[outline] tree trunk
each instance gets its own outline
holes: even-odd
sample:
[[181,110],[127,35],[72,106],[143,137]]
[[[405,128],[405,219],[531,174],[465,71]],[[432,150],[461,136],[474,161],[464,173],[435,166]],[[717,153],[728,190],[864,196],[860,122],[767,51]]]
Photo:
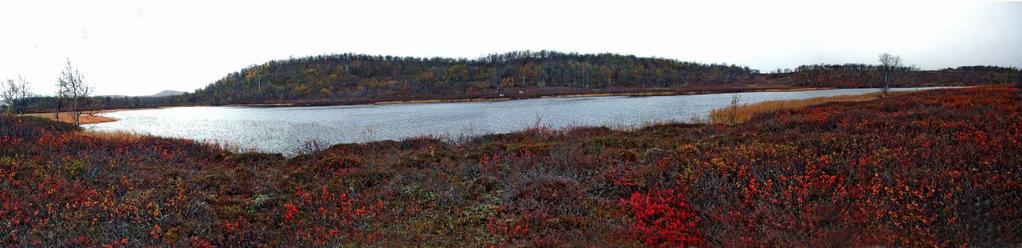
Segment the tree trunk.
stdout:
[[60,103],[60,99],[59,98],[56,100],[57,102],[55,114],[55,120],[59,121],[59,115],[61,111],[61,107],[62,107]]
[[80,117],[81,109],[79,105],[79,101],[78,97],[74,97],[72,101],[72,121],[74,126],[80,126]]

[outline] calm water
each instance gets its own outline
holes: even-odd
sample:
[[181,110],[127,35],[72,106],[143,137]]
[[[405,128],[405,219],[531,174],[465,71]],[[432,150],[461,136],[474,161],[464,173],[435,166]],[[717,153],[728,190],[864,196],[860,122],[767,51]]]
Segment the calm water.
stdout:
[[[492,102],[448,103],[265,108],[245,107],[182,107],[114,112],[103,115],[118,118],[116,122],[88,125],[88,129],[125,131],[231,144],[245,150],[253,150],[289,154],[306,142],[314,140],[324,145],[379,140],[398,140],[411,137],[429,135],[456,138],[489,133],[507,133],[539,125],[556,128],[584,125],[620,127],[632,127],[651,122],[668,121],[688,121],[695,117],[705,118],[711,110],[727,106],[733,94],[693,95],[640,97],[606,97],[548,98]],[[840,89],[796,92],[761,92],[739,93],[741,103],[751,103],[769,100],[799,99],[826,96],[869,93],[878,89]],[[923,88],[905,88],[897,91],[927,89]]]

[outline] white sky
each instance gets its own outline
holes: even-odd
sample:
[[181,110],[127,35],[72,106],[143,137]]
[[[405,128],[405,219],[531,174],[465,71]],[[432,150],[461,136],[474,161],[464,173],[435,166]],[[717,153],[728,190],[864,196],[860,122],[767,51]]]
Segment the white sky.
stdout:
[[27,77],[36,93],[49,94],[66,57],[85,72],[99,95],[149,95],[165,89],[192,91],[251,64],[259,64],[273,59],[345,52],[407,56],[477,57],[486,54],[528,49],[586,53],[609,52],[661,57],[700,62],[723,62],[748,66],[765,71],[815,63],[874,63],[877,54],[886,51],[903,56],[906,63],[928,69],[978,64],[1022,67],[1022,2],[938,1],[899,2],[877,1],[802,1],[769,2],[761,1],[565,1],[543,0],[494,1],[220,1],[83,1],[11,0],[0,2],[0,78]]

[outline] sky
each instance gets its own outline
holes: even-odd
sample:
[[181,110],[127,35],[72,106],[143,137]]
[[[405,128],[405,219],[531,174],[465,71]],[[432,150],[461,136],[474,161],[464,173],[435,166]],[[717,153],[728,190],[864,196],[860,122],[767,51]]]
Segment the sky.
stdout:
[[708,63],[742,64],[766,72],[805,64],[826,63],[875,63],[878,53],[888,52],[902,56],[905,63],[925,70],[966,65],[992,65],[1022,67],[1022,2],[954,1],[675,1],[524,0],[508,1],[383,0],[365,1],[272,1],[238,0],[163,1],[131,0],[123,1],[33,0],[29,1],[0,1],[0,79],[24,76],[37,94],[52,95],[56,78],[68,58],[86,77],[98,95],[149,95],[165,90],[193,91],[245,67],[277,59],[347,52],[383,55],[474,58],[488,54],[520,50],[553,50],[565,52],[596,53],[609,52]]

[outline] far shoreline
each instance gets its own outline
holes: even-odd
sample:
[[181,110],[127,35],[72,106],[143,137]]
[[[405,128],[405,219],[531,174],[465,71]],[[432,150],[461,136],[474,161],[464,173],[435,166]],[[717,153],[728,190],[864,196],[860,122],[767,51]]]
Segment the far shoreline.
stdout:
[[[859,89],[857,88],[815,87],[796,87],[792,88],[778,87],[766,87],[764,88],[750,88],[746,90],[739,89],[733,90],[671,90],[635,91],[588,93],[550,94],[545,94],[526,96],[502,97],[480,97],[436,99],[392,100],[374,100],[339,102],[293,102],[271,103],[234,104],[222,105],[203,105],[175,106],[176,107],[205,106],[222,106],[264,108],[291,107],[315,107],[338,106],[369,105],[423,104],[428,103],[452,103],[475,102],[492,102],[518,100],[555,98],[611,97],[616,96],[637,97],[660,96],[699,95],[714,94],[737,93],[772,92],[797,92],[823,90],[846,89]],[[922,87],[933,87],[931,86],[918,86]]]
[[[774,92],[796,92],[843,89],[864,89],[862,88],[818,87],[762,87],[762,88],[708,90],[667,90],[633,91],[563,94],[535,95],[511,97],[485,97],[438,99],[394,100],[374,100],[339,102],[297,102],[271,103],[238,104],[216,105],[189,105],[106,109],[86,111],[81,115],[80,124],[83,125],[115,122],[119,120],[102,114],[123,111],[154,109],[178,107],[215,107],[219,106],[257,108],[301,107],[321,107],[367,105],[389,105],[412,104],[488,102],[535,99],[564,98],[607,97],[613,97],[617,96],[630,97],[675,96],[739,93]],[[70,112],[62,112],[58,121],[54,116],[54,112],[37,112],[24,115],[68,123],[71,123]],[[900,88],[952,87],[956,86],[940,85],[942,86],[926,86],[904,87]]]

